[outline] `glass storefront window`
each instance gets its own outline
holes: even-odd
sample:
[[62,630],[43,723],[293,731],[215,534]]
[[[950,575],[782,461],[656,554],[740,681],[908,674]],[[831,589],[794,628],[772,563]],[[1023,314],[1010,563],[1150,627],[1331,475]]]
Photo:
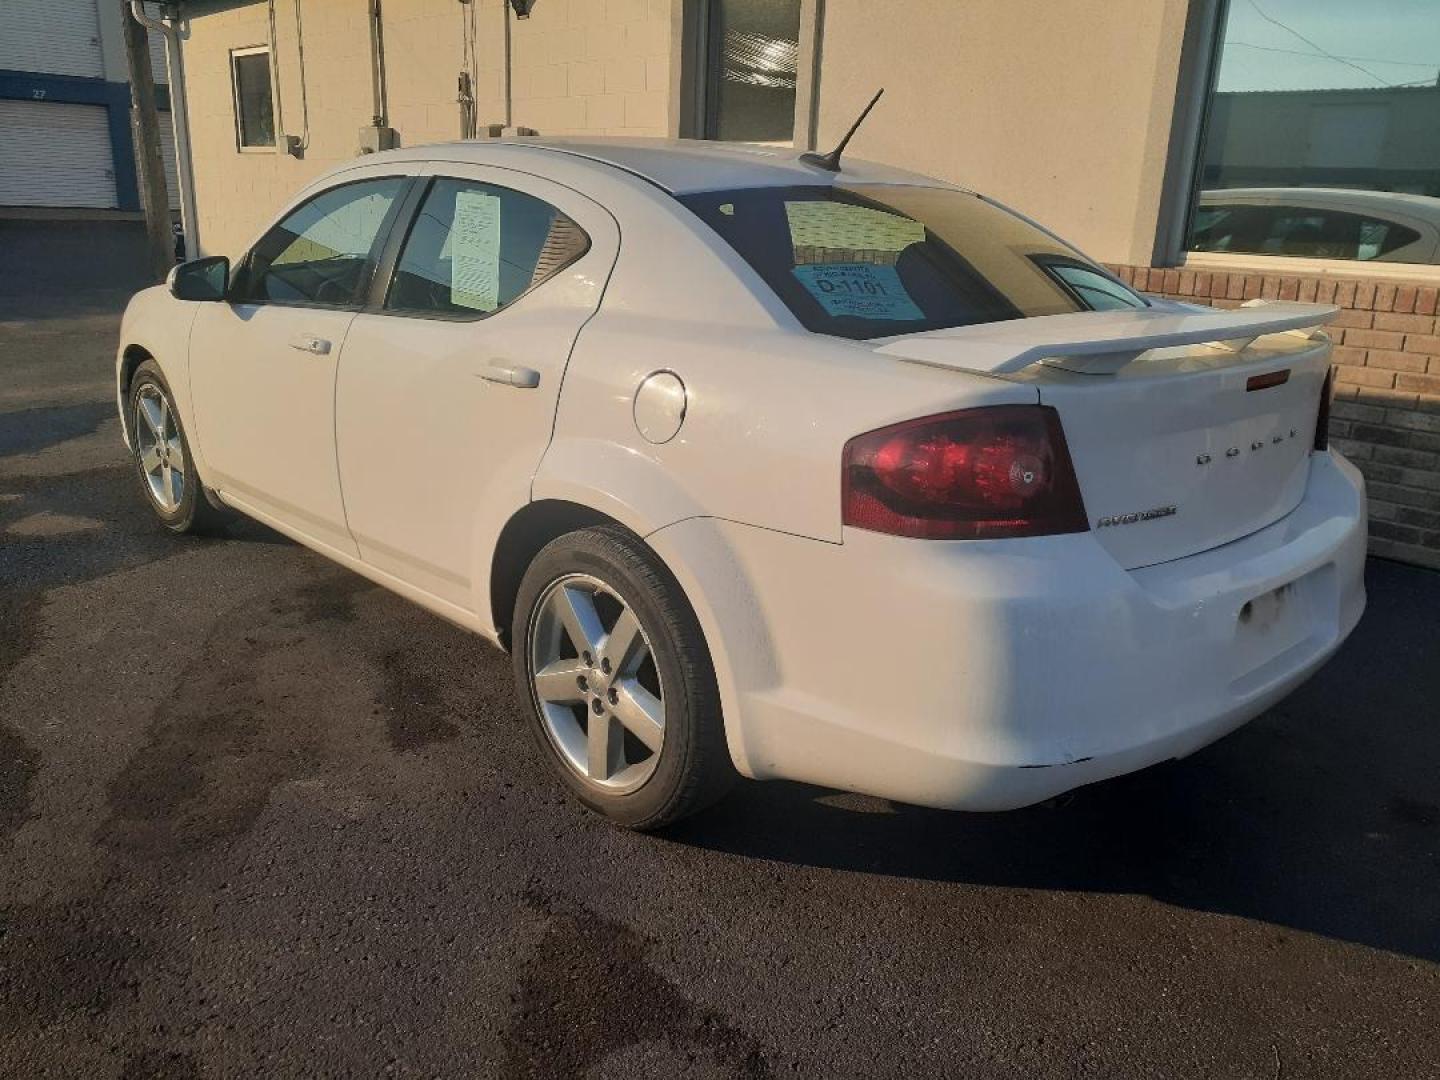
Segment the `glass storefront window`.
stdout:
[[1188,250],[1410,263],[1440,263],[1440,3],[1428,0],[1229,0],[1224,20],[1216,88],[1209,106],[1196,201],[1187,238]]
[[706,137],[723,140],[788,143],[793,142],[800,11],[800,0],[710,0],[706,89]]

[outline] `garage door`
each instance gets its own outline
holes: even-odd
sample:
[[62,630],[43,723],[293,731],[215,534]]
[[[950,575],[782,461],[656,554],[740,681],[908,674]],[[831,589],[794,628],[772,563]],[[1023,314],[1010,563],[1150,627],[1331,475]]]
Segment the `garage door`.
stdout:
[[0,23],[4,24],[0,36],[0,69],[99,78],[104,74],[96,0],[0,0]]
[[100,106],[4,100],[0,102],[0,206],[100,207],[113,209],[117,202],[107,110]]
[[170,112],[161,111],[158,115],[162,157],[167,184],[167,191],[171,210],[180,209],[178,172],[173,125]]

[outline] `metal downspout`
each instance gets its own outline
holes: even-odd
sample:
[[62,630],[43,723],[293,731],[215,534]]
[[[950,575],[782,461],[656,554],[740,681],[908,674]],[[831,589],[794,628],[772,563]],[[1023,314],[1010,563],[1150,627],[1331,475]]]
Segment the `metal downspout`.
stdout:
[[130,0],[130,12],[138,23],[163,35],[166,47],[167,76],[171,118],[175,146],[182,228],[187,260],[199,257],[198,219],[194,194],[193,171],[183,59],[175,17],[167,15],[163,21],[153,19],[144,12],[143,0]]

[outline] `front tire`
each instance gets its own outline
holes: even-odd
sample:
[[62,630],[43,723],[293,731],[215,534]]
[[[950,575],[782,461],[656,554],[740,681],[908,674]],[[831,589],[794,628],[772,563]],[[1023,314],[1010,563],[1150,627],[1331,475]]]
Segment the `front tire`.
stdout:
[[211,531],[221,523],[223,517],[207,500],[193,462],[193,455],[168,385],[154,360],[146,360],[137,369],[131,381],[127,403],[132,460],[142,493],[158,520],[170,531],[180,534]]
[[700,810],[725,794],[735,777],[725,740],[716,678],[698,622],[673,575],[641,541],[617,526],[601,526],[564,535],[544,547],[526,571],[517,596],[511,637],[516,676],[535,739],[552,768],[583,803],[617,823],[636,829],[656,829]]

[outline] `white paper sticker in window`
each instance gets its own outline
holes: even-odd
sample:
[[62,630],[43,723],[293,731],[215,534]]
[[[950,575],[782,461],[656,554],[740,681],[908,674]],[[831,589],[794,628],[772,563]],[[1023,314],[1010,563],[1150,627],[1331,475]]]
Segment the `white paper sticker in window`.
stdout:
[[906,291],[895,268],[865,263],[822,263],[793,267],[793,273],[830,316],[845,316],[876,320],[919,321],[925,316]]
[[481,192],[461,190],[457,192],[451,237],[451,303],[457,306],[488,312],[498,309],[501,218],[501,199],[497,196]]

